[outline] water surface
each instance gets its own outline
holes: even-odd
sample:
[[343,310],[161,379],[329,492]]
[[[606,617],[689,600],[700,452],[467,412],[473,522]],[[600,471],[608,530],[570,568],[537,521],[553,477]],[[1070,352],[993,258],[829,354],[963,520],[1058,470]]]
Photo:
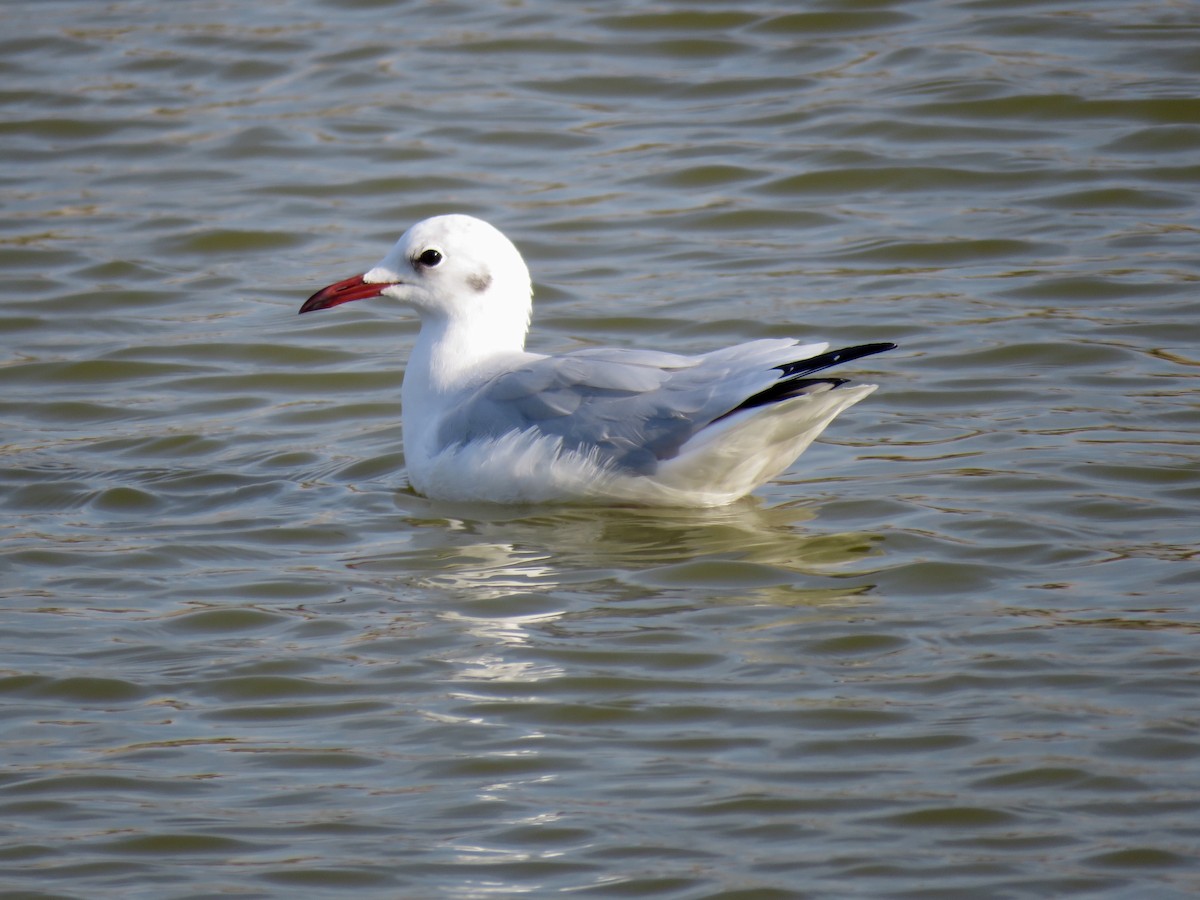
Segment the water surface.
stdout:
[[[25,0],[1,8],[0,458],[0,715],[0,890],[14,896],[478,897],[516,894],[669,897],[1190,897],[1200,890],[1200,674],[1196,661],[1200,190],[1200,11],[1171,0],[595,4],[318,2],[144,4]],[[445,506],[415,496],[405,480],[398,393],[415,324],[382,300],[297,319],[295,309],[317,287],[370,267],[415,218],[451,210],[487,217],[519,243],[535,275],[535,350],[611,344],[688,352],[771,335],[901,345],[855,366],[882,389],[843,416],[791,471],[732,508],[706,511]]]

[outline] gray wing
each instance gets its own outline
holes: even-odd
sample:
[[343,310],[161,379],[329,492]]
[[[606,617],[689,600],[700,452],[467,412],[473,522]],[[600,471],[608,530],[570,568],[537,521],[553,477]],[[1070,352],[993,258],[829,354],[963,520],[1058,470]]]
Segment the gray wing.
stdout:
[[490,379],[443,419],[438,431],[442,447],[531,429],[562,440],[562,449],[595,454],[603,464],[641,474],[653,473],[659,461],[674,457],[682,445],[697,432],[775,384],[783,376],[779,366],[822,352],[827,345],[800,346],[784,338],[749,342],[695,357],[653,351],[614,349],[589,349],[535,360]]

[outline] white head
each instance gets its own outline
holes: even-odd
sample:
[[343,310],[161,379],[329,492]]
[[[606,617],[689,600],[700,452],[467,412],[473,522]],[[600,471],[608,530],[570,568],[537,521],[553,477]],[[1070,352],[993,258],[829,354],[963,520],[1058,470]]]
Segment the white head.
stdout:
[[441,329],[465,329],[488,336],[494,347],[521,350],[530,321],[532,288],[528,270],[517,248],[498,230],[483,220],[464,215],[443,215],[420,221],[407,230],[386,257],[370,271],[329,286],[311,296],[299,310],[303,313],[380,295],[394,298],[414,308],[424,324],[436,324]]

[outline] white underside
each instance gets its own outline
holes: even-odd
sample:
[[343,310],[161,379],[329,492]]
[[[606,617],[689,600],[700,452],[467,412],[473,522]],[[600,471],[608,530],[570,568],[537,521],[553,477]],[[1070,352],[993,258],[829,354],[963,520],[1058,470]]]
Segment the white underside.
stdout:
[[743,411],[703,430],[682,447],[677,456],[660,464],[654,475],[633,475],[604,468],[593,454],[560,450],[561,439],[537,435],[531,431],[510,433],[498,439],[453,446],[427,459],[409,458],[409,475],[413,488],[434,499],[512,504],[539,503],[615,503],[648,506],[714,507],[731,503],[786,469],[811,444],[840,412],[869,395],[878,386],[866,384],[809,394],[766,407]]

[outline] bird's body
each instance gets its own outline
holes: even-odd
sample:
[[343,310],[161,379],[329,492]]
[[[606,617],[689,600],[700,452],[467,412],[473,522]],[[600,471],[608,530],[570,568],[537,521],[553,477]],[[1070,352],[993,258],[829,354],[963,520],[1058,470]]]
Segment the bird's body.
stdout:
[[531,287],[527,269],[516,248],[494,227],[468,216],[452,215],[423,220],[408,230],[378,267],[315,293],[300,310],[306,312],[381,294],[401,300],[416,309],[422,324],[406,370],[401,396],[405,455],[412,487],[431,498],[509,503],[582,502],[711,507],[732,502],[788,467],[840,412],[875,390],[875,385],[846,386],[844,380],[815,374],[834,365],[892,348],[892,344],[871,344],[828,353],[828,344],[801,345],[789,339],[760,339],[695,356],[631,349],[588,349],[550,357],[523,350],[531,312]]

